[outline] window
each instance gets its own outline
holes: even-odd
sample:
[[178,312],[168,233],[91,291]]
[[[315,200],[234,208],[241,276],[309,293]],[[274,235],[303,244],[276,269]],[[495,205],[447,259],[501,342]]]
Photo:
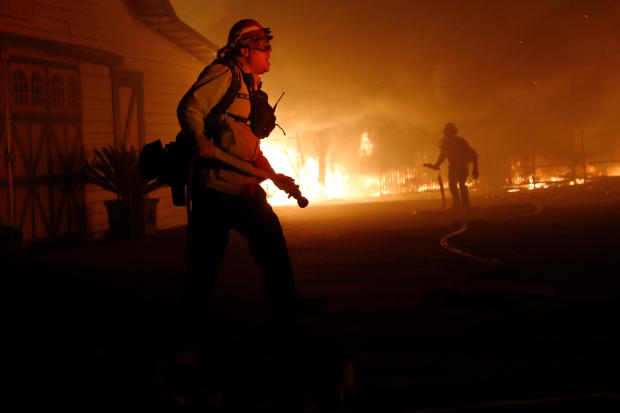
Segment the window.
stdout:
[[45,107],[45,94],[44,83],[42,78],[37,71],[32,73],[30,80],[31,94],[31,102],[32,106],[41,107]]
[[11,101],[15,108],[21,112],[27,111],[39,114],[49,111],[57,112],[78,113],[81,108],[81,95],[78,71],[74,68],[62,63],[31,60],[32,61],[20,61],[17,57],[9,62],[10,78],[9,88],[11,95]]
[[28,105],[29,99],[28,89],[29,90],[28,84],[28,80],[26,74],[21,70],[16,70],[13,75],[13,103],[16,105]]
[[65,107],[65,95],[64,82],[62,78],[58,75],[54,75],[51,81],[51,103],[52,107],[57,109]]

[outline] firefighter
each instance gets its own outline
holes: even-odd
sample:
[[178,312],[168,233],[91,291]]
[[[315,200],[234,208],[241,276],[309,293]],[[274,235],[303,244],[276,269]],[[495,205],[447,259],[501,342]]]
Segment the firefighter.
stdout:
[[[177,114],[182,131],[180,137],[185,139],[199,153],[201,162],[195,167],[191,185],[192,204],[188,225],[187,266],[179,312],[179,320],[187,345],[199,344],[206,333],[207,303],[215,282],[217,271],[223,257],[230,230],[235,230],[247,239],[251,255],[264,275],[265,290],[272,303],[276,316],[285,319],[318,311],[325,303],[319,300],[301,299],[295,290],[294,274],[279,220],[267,201],[265,192],[259,185],[258,179],[216,162],[213,158],[214,146],[250,163],[254,166],[274,174],[274,183],[281,189],[294,184],[294,180],[286,175],[275,173],[260,147],[260,139],[269,134],[275,123],[275,116],[267,110],[264,116],[274,116],[266,122],[258,122],[250,117],[257,116],[250,99],[260,92],[262,97],[260,76],[269,71],[272,35],[270,29],[262,27],[256,20],[246,19],[234,24],[229,33],[227,44],[218,51],[217,58],[205,68],[178,105]],[[257,130],[252,126],[271,124],[269,131]]]
[[478,166],[478,156],[476,152],[467,142],[464,138],[457,136],[458,128],[452,123],[447,123],[443,130],[443,137],[440,143],[440,154],[436,162],[430,167],[437,170],[442,163],[447,157],[449,164],[449,170],[448,174],[449,182],[449,186],[453,202],[452,209],[464,208],[468,210],[470,206],[468,190],[466,183],[469,173],[469,164],[473,162],[472,178],[477,179],[479,175]]

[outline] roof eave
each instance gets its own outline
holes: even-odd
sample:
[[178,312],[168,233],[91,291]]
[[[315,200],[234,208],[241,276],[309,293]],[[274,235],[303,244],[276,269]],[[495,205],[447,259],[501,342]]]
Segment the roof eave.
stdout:
[[169,0],[124,0],[136,18],[143,22],[168,39],[200,60],[207,63],[214,59],[218,49],[217,46],[178,18]]

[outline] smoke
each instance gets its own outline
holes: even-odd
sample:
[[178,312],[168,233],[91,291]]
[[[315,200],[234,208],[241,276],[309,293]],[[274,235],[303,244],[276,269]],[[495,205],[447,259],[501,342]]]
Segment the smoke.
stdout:
[[375,146],[374,154],[357,167],[373,170],[435,158],[443,124],[449,121],[456,122],[462,136],[469,140],[481,155],[481,169],[488,174],[503,174],[512,158],[526,158],[534,152],[544,162],[563,162],[573,157],[574,138],[584,131],[590,156],[608,156],[618,149],[620,98],[620,54],[619,39],[620,3],[611,0],[595,1],[421,1],[309,1],[283,2],[272,0],[251,3],[239,0],[218,1],[172,0],[179,16],[217,44],[224,44],[230,26],[239,19],[252,17],[273,29],[272,71],[264,76],[265,89],[275,98],[284,90],[286,95],[278,107],[278,122],[290,133],[319,140],[328,145],[333,156],[351,161],[356,157],[361,134],[366,130]]

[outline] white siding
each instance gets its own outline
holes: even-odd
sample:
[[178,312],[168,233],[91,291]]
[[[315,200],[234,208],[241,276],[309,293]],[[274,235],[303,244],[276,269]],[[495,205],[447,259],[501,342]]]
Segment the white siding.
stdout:
[[[14,33],[94,48],[124,56],[124,65],[122,69],[139,71],[144,74],[145,139],[147,143],[159,139],[166,143],[173,139],[178,131],[176,107],[179,100],[198,75],[204,64],[200,61],[132,16],[128,7],[120,0],[34,0],[32,4],[32,18],[23,20],[0,15],[1,30]],[[114,131],[110,67],[80,61],[79,67],[81,80],[84,150],[89,159],[93,149],[114,142]],[[86,192],[89,233],[100,234],[107,229],[107,218],[102,200],[115,198],[114,194],[89,185]],[[160,198],[158,210],[158,228],[164,228],[181,225],[185,222],[184,208],[172,207],[169,188],[165,188],[150,195]]]

